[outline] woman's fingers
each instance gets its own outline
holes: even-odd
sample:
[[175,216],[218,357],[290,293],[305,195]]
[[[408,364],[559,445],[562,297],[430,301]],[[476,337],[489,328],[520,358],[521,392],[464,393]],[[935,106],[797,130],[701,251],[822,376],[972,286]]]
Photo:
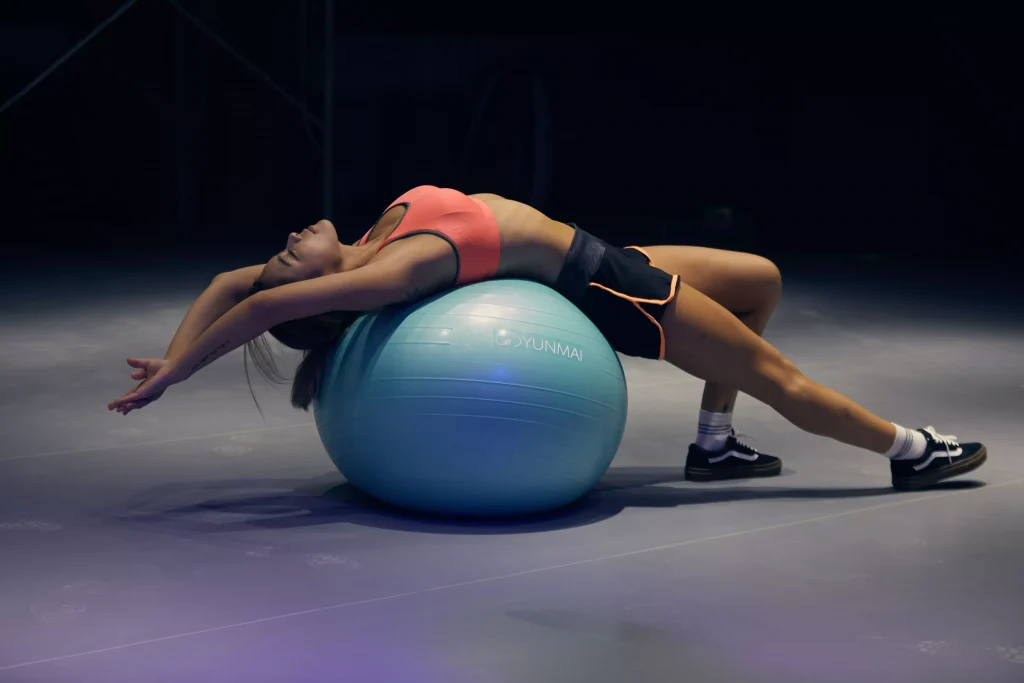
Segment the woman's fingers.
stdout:
[[145,381],[143,383],[122,395],[122,396],[108,403],[108,409],[119,409],[123,406],[136,401],[141,400],[146,397],[139,395],[145,384]]
[[132,379],[141,381],[144,380],[148,377],[148,366],[149,362],[145,359],[133,358],[131,357],[127,359],[128,365],[137,369],[132,371],[130,375]]
[[107,406],[119,413],[126,414],[130,411],[145,407],[162,396],[162,392],[154,396],[142,397],[139,396],[133,391],[112,402]]
[[116,410],[122,414],[125,415],[134,410],[144,407],[150,403],[153,399],[144,399],[139,401],[135,401],[121,406]]
[[168,364],[165,360],[130,357],[126,359],[128,365],[134,369],[130,374],[131,379],[141,382],[136,387],[130,390],[120,397],[108,403],[108,410],[114,410],[125,415],[134,410],[144,407],[162,395],[167,379],[161,371]]
[[127,394],[123,396],[108,403],[108,410],[120,410],[122,407],[127,405],[135,400],[135,395]]

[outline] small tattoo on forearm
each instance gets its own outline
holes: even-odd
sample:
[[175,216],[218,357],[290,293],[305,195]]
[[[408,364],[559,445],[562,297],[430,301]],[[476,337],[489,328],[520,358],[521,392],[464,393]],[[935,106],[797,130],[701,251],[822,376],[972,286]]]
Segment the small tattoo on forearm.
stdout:
[[216,348],[208,353],[198,362],[197,362],[190,372],[194,373],[204,367],[217,358],[220,352],[231,345],[230,340],[227,340]]

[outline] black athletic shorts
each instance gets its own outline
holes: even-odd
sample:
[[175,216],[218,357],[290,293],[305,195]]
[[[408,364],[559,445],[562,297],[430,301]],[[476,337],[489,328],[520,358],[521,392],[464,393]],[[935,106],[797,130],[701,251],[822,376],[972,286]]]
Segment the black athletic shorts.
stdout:
[[576,231],[555,286],[556,290],[577,306],[598,328],[616,351],[626,355],[652,359],[663,359],[665,351],[665,338],[660,322],[666,308],[677,295],[679,278],[655,267],[645,252],[637,247],[620,248],[611,246],[569,223]]

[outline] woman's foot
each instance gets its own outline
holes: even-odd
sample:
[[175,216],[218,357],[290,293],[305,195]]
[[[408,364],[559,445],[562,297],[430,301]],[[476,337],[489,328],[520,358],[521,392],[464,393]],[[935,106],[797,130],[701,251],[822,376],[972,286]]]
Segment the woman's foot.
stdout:
[[981,466],[987,460],[987,451],[984,445],[977,443],[960,444],[953,435],[939,435],[932,426],[917,431],[925,436],[926,446],[923,456],[913,459],[896,459],[891,461],[892,484],[895,489],[913,491],[930,487],[944,480],[970,472]]
[[684,472],[686,480],[703,482],[736,479],[777,476],[781,471],[781,460],[777,457],[761,453],[736,439],[735,431],[731,431],[729,437],[721,448],[714,450],[706,450],[695,444],[690,445]]

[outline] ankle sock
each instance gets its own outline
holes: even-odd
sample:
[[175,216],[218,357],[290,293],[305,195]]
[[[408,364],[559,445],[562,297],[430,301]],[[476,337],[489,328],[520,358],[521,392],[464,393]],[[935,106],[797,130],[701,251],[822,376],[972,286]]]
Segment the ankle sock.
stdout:
[[700,412],[696,444],[699,448],[710,451],[715,451],[723,448],[732,432],[732,413],[718,413],[701,410]]
[[927,442],[925,437],[921,432],[914,430],[909,430],[899,425],[894,424],[896,431],[896,436],[893,445],[885,455],[885,457],[895,460],[907,460],[921,458],[924,454],[927,447]]

